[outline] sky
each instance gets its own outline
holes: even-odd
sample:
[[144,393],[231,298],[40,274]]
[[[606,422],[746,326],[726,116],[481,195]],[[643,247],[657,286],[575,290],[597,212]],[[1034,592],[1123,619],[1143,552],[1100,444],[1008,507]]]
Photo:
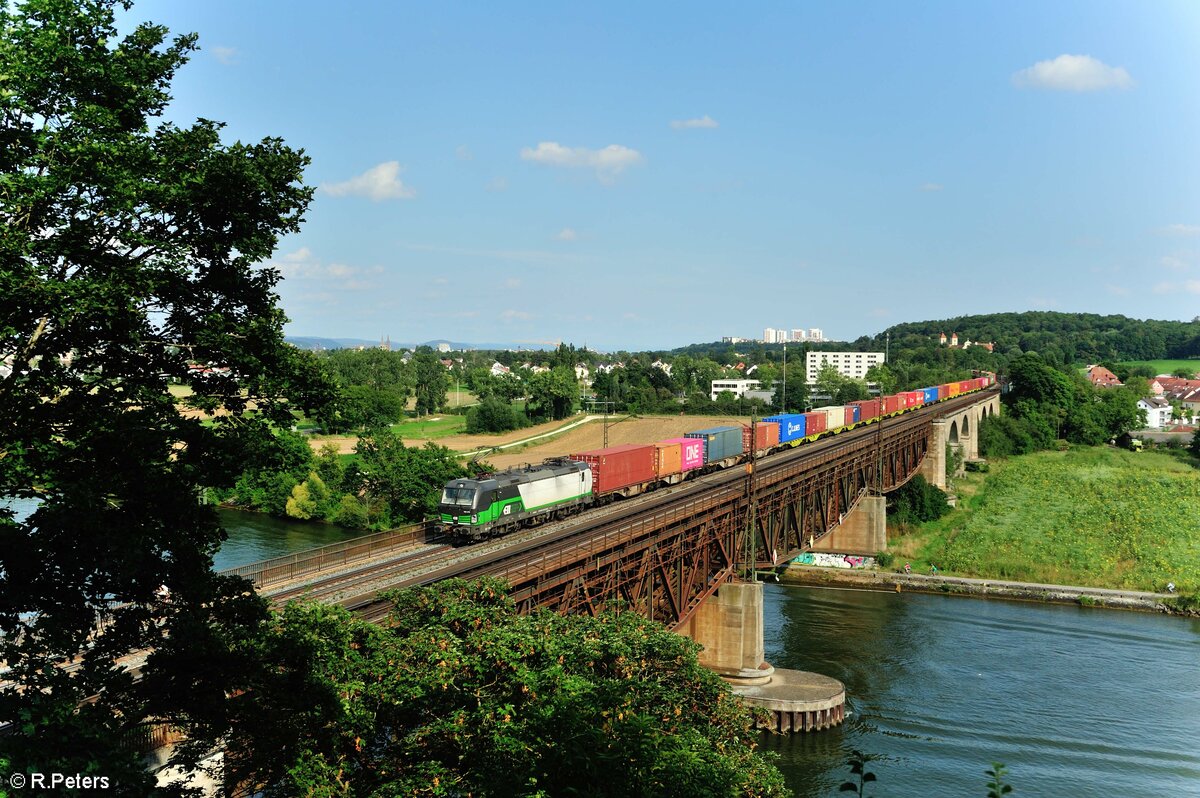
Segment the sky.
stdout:
[[123,18],[199,33],[201,49],[177,76],[169,118],[223,120],[227,142],[277,136],[313,158],[304,181],[317,189],[302,231],[283,239],[273,261],[284,275],[279,292],[291,335],[534,344],[564,341],[601,350],[669,348],[731,336],[761,337],[764,327],[820,328],[832,339],[852,339],[901,322],[1003,311],[1052,310],[1191,320],[1200,307],[1200,2],[1178,2],[666,3],[350,3],[145,0]]

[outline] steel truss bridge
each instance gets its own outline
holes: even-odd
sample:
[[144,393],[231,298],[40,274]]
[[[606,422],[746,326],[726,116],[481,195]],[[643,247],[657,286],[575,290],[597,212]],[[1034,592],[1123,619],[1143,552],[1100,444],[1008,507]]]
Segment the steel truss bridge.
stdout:
[[[391,587],[417,586],[453,577],[499,576],[511,583],[511,595],[523,611],[540,606],[566,613],[592,613],[614,601],[669,626],[679,628],[718,587],[752,567],[766,570],[793,558],[833,531],[864,495],[893,491],[916,473],[935,438],[932,427],[936,420],[962,412],[980,401],[994,401],[994,391],[957,398],[868,425],[736,468],[708,475],[554,525],[548,531],[481,554],[451,557],[449,564],[406,572],[389,561],[387,583]],[[374,584],[371,590],[336,601],[368,618],[383,618],[388,608]],[[384,568],[377,560],[356,574]],[[295,587],[285,593],[301,594]]]

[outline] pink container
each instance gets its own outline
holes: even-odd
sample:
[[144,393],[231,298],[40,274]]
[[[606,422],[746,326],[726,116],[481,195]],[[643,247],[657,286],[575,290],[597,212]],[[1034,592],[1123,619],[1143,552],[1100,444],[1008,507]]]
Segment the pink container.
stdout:
[[704,440],[694,438],[676,438],[663,441],[665,443],[679,443],[681,447],[681,471],[686,472],[704,465]]

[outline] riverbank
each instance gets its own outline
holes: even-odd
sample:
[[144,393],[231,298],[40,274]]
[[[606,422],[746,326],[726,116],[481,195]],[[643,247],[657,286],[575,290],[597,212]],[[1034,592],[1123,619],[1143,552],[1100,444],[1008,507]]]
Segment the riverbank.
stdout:
[[812,586],[835,586],[884,591],[968,596],[1069,604],[1172,614],[1190,617],[1200,617],[1200,607],[1191,606],[1185,597],[1174,594],[1139,591],[936,575],[908,574],[865,568],[841,568],[791,564],[778,576],[782,583]]

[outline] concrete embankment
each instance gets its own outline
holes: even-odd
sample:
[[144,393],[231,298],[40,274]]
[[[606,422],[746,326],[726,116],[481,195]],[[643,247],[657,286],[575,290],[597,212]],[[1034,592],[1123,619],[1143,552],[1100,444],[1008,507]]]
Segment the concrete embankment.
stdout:
[[1067,603],[1089,606],[1191,615],[1196,613],[1181,610],[1171,604],[1173,598],[1170,594],[1060,585],[1028,583],[935,575],[906,574],[868,569],[823,567],[793,564],[780,573],[780,580],[787,583],[821,586],[839,586],[886,591],[914,592]]

